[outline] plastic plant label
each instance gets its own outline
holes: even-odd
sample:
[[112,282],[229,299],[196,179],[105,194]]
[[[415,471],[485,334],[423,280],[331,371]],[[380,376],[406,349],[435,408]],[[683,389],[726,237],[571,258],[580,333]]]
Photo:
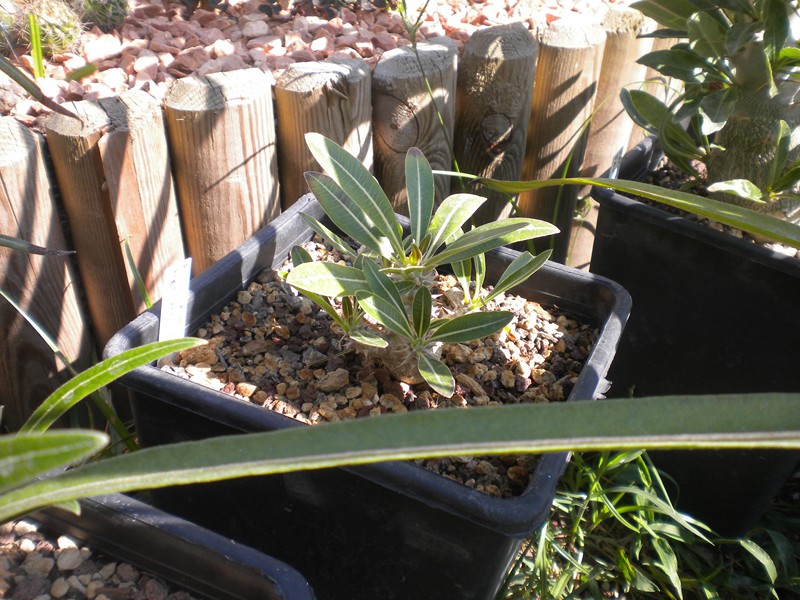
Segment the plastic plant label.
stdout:
[[183,337],[185,332],[192,258],[188,257],[171,265],[165,270],[158,340],[161,341]]

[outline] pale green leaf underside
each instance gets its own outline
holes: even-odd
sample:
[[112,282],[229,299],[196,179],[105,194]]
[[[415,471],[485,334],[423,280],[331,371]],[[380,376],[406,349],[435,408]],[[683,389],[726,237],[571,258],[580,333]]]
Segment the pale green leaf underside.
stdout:
[[369,290],[362,271],[354,267],[328,262],[313,262],[299,265],[290,272],[287,277],[287,282],[301,291],[328,297],[353,296],[360,290]]
[[245,434],[153,448],[99,461],[8,493],[0,503],[0,522],[41,506],[92,495],[218,480],[233,477],[425,457],[477,454],[501,454],[548,451],[615,449],[726,448],[739,447],[800,449],[800,394],[753,394],[722,396],[664,397],[542,404],[525,404],[469,410],[420,411],[310,427],[298,427],[276,432]]

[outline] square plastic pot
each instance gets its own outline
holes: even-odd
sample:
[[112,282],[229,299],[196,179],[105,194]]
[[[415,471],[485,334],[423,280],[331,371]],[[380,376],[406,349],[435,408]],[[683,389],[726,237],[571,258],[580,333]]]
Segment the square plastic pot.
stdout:
[[[155,494],[156,502],[174,512],[284,560],[306,573],[318,597],[328,599],[491,598],[499,588],[523,538],[532,534],[548,517],[557,479],[568,461],[568,453],[543,454],[524,494],[510,499],[493,498],[405,461],[244,479],[217,484],[168,489]],[[270,431],[305,425],[255,405],[245,403],[150,367],[143,367],[119,380],[130,389],[138,434],[144,446],[239,432]],[[603,278],[550,263],[516,292],[546,304],[555,304],[588,320],[600,329],[599,338],[569,400],[593,400],[606,391],[605,377],[630,307],[630,298],[620,286]],[[292,246],[310,239],[312,233],[298,215],[302,212],[324,221],[324,214],[314,198],[303,198],[243,245],[192,281],[187,333],[192,334],[266,267],[281,264]],[[157,339],[159,306],[122,329],[106,346],[106,357]],[[518,254],[504,249],[487,256],[488,282]]]
[[167,513],[128,495],[113,494],[81,500],[81,516],[53,507],[32,514],[31,518],[43,524],[46,528],[69,535],[94,548],[146,570],[198,596],[215,600],[263,599],[268,600],[314,600],[314,595],[308,582],[292,567],[272,557],[226,538],[221,535]]
[[[800,322],[797,316],[797,300],[800,296],[800,261],[605,189],[595,188],[592,193],[600,207],[590,270],[621,283],[633,296],[634,306],[608,377],[615,383],[610,397],[798,391],[797,356]],[[800,460],[800,453],[793,451],[723,451],[676,451],[652,453],[655,464],[676,480],[678,507],[706,522],[723,535],[739,535],[754,527]],[[619,178],[641,179],[661,157],[657,143],[651,138],[623,158]]]

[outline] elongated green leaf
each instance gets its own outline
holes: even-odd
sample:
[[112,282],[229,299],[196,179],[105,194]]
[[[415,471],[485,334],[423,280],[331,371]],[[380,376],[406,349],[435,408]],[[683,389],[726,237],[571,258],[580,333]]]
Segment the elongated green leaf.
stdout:
[[736,86],[731,86],[710,93],[703,97],[699,105],[704,117],[702,120],[702,134],[707,136],[720,130],[724,126],[731,115],[739,98],[739,88]]
[[73,406],[90,394],[107,385],[119,377],[141,366],[148,364],[161,357],[185,349],[208,343],[204,340],[196,338],[179,338],[149,344],[129,350],[94,365],[71,379],[56,390],[42,403],[21,428],[22,432],[40,432],[45,430]]
[[718,60],[725,56],[725,47],[726,31],[720,22],[708,13],[704,12],[699,12],[692,15],[687,22],[687,26],[690,40],[690,47],[701,56],[705,56],[712,60]]
[[524,218],[510,218],[484,224],[464,234],[443,250],[427,260],[426,264],[432,267],[439,265],[452,263],[471,258],[495,248],[505,246],[515,242],[528,240],[558,233],[558,228],[547,222]]
[[367,219],[367,223],[373,224],[389,242],[397,256],[404,254],[401,236],[402,228],[396,220],[391,203],[378,182],[356,158],[333,141],[317,133],[307,133],[305,137],[309,149],[316,160],[360,210]]
[[718,182],[708,186],[708,191],[714,193],[719,192],[731,194],[755,202],[764,202],[762,195],[762,191],[754,184],[748,180],[740,179]]
[[419,338],[424,337],[430,326],[431,321],[432,299],[430,289],[421,285],[414,296],[412,304],[412,319],[415,332]]
[[361,244],[386,258],[391,258],[393,249],[389,239],[374,227],[368,214],[363,211],[361,207],[353,203],[342,189],[331,177],[320,173],[306,172],[305,177],[309,187],[330,219],[345,233]]
[[449,398],[453,395],[455,388],[455,382],[451,372],[445,363],[425,351],[421,351],[417,353],[418,363],[418,369],[425,380],[433,389],[444,397]]
[[578,178],[570,178],[520,182],[510,182],[488,179],[474,178],[488,188],[510,193],[520,193],[528,190],[559,185],[596,185],[639,196],[717,221],[756,235],[796,248],[800,248],[800,226],[751,210],[705,197],[638,182],[605,178]]
[[429,231],[431,237],[430,242],[425,252],[425,260],[431,256],[453,235],[460,230],[462,226],[487,199],[473,194],[454,194],[442,201],[432,219]]
[[774,583],[777,578],[777,569],[772,559],[768,553],[756,543],[752,540],[743,538],[736,541],[741,547],[757,560],[762,565],[770,583]]
[[368,287],[364,274],[357,268],[330,262],[315,262],[300,264],[288,274],[286,282],[304,293],[308,292],[327,297],[354,296],[357,291],[367,291]]
[[490,312],[476,312],[463,315],[450,319],[437,329],[428,341],[439,341],[447,343],[464,343],[474,340],[484,338],[497,332],[510,323],[515,313],[502,311],[492,311]]
[[761,29],[761,23],[736,23],[729,28],[726,34],[725,50],[727,54],[731,55],[736,53],[746,45],[753,42]]
[[793,10],[785,0],[763,0],[763,7],[764,33],[764,47],[767,54],[771,60],[776,60],[780,52],[786,44],[790,34],[789,10]]
[[404,317],[406,317],[406,311],[404,303],[396,284],[371,261],[365,261],[363,267],[363,272],[371,293],[379,300]]
[[375,332],[369,329],[358,329],[350,332],[348,337],[357,342],[372,347],[384,348],[388,346],[388,341]]
[[16,487],[56,468],[71,465],[98,452],[108,444],[109,440],[107,435],[98,431],[73,429],[68,431],[59,431],[39,433],[24,433],[0,435],[0,492]]
[[31,13],[28,15],[29,23],[29,33],[31,49],[31,56],[33,60],[34,70],[34,77],[38,79],[44,77],[44,71],[41,32],[36,14]]
[[354,259],[357,257],[357,253],[339,236],[334,232],[316,219],[304,213],[300,213],[300,216],[309,227],[329,243],[332,247],[336,249],[344,255]]
[[795,186],[800,180],[800,162],[794,162],[773,184],[773,191],[778,192],[782,192]]
[[37,85],[32,81],[19,69],[5,57],[0,54],[0,70],[7,75],[33,97],[34,99],[53,111],[80,121],[79,117],[71,111],[63,107],[45,95]]
[[701,56],[695,52],[685,48],[673,48],[666,50],[657,50],[644,55],[637,62],[645,66],[652,68],[667,77],[673,77],[687,83],[696,83],[701,82],[703,76],[707,76],[711,74],[709,66]]
[[664,26],[673,29],[685,31],[688,18],[696,11],[696,7],[692,3],[687,0],[642,0],[631,4],[631,7],[639,10],[644,14]]
[[472,260],[467,259],[452,264],[451,266],[453,273],[457,280],[464,294],[464,300],[466,303],[470,303],[471,299],[470,285],[471,279]]
[[484,284],[486,272],[486,262],[484,254],[477,254],[473,259],[475,270],[475,292],[476,296],[480,294]]
[[368,463],[377,461],[474,454],[513,454],[526,452],[611,449],[730,448],[800,448],[800,394],[745,394],[737,395],[637,398],[604,401],[514,405],[467,410],[413,411],[406,414],[328,424],[320,427],[298,427],[276,432],[235,435],[146,449],[89,464],[6,494],[0,503],[0,523],[41,506],[93,495],[301,470]]
[[679,599],[683,597],[681,580],[678,571],[678,562],[674,552],[668,542],[662,538],[654,537],[652,541],[653,546],[659,556],[658,567],[668,578]]
[[[301,292],[321,308],[327,314],[347,333],[353,333],[349,331],[350,327],[346,320],[341,316],[327,298],[306,290]],[[300,246],[294,246],[290,252],[293,265],[296,267],[302,264],[312,264],[313,260],[309,252]]]
[[546,262],[552,254],[551,249],[540,253],[535,257],[527,251],[523,252],[511,262],[505,270],[492,290],[485,298],[486,302],[524,282]]
[[31,254],[41,255],[64,256],[74,254],[74,251],[64,250],[50,249],[32,244],[22,239],[0,234],[0,247],[6,247]]
[[391,331],[409,340],[414,340],[416,336],[408,320],[408,316],[403,311],[399,311],[394,305],[387,303],[370,292],[363,292],[361,291],[356,294],[359,304],[366,314]]
[[791,133],[788,125],[783,119],[779,123],[779,128],[775,148],[775,152],[772,160],[769,166],[769,171],[768,186],[774,190],[774,184],[779,178],[784,171],[789,156],[791,141]]
[[433,175],[430,165],[420,150],[412,147],[407,152],[405,165],[409,215],[411,231],[413,240],[419,242],[427,235],[433,211],[435,193]]

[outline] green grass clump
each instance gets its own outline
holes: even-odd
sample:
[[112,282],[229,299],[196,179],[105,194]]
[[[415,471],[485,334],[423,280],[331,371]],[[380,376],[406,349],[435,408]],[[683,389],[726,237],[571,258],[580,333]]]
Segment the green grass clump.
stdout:
[[692,598],[736,600],[800,597],[798,558],[800,554],[800,522],[795,495],[800,494],[800,479],[793,479],[760,526],[741,539],[720,538],[702,523],[675,511],[658,474],[644,450],[635,452],[575,454],[560,482],[550,519],[537,536],[528,542],[508,577],[498,600],[613,598],[684,599]]

